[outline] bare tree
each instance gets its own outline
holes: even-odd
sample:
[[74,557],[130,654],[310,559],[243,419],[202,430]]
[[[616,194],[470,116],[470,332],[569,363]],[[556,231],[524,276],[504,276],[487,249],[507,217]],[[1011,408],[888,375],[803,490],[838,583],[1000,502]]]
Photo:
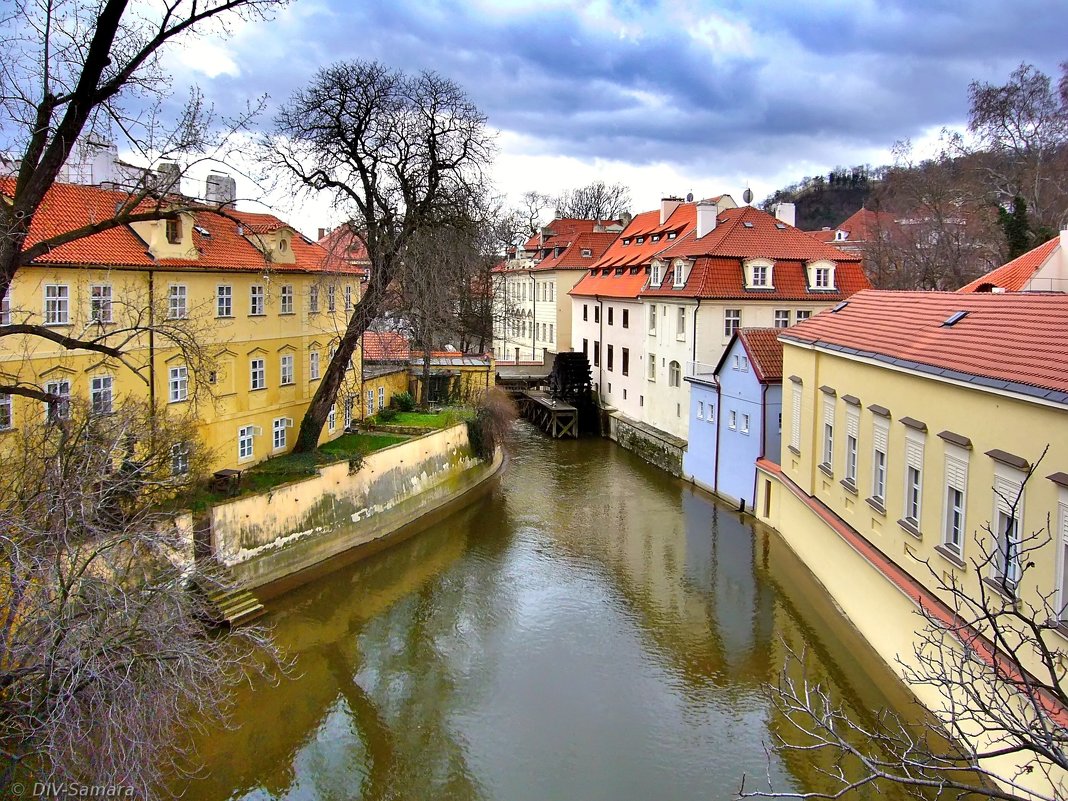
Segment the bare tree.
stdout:
[[[31,232],[36,214],[80,142],[118,137],[150,165],[162,159],[222,159],[230,134],[246,125],[255,107],[234,119],[217,119],[196,89],[176,119],[164,121],[163,105],[171,99],[169,80],[159,59],[168,45],[200,32],[223,32],[228,19],[260,17],[282,0],[166,0],[151,14],[125,0],[76,0],[60,3],[43,0],[20,0],[0,12],[4,54],[0,67],[0,149],[11,177],[3,180],[2,190],[9,202],[0,203],[0,297],[5,297],[18,270],[63,244],[130,223],[173,217],[189,203],[174,193],[181,171],[163,177],[149,169],[129,171],[126,197],[105,217],[86,216],[67,229]],[[82,349],[121,359],[126,331],[116,337],[66,335],[44,326],[23,323],[0,327],[0,338],[12,335],[41,337],[67,350]]]
[[270,158],[290,172],[304,189],[331,194],[339,207],[351,212],[353,232],[365,245],[371,265],[365,293],[355,307],[302,422],[295,446],[296,452],[314,449],[343,377],[363,333],[383,311],[409,241],[418,230],[462,216],[470,197],[479,193],[492,148],[484,117],[457,84],[429,71],[410,76],[370,61],[338,63],[320,71],[309,87],[295,93],[276,118],[275,134],[268,142]]
[[263,630],[251,626],[222,637],[205,630],[206,603],[187,587],[192,555],[191,532],[180,529],[159,505],[200,475],[208,455],[187,434],[193,422],[173,416],[157,419],[150,407],[130,402],[106,414],[80,406],[23,429],[5,444],[5,469],[0,476],[0,578],[5,592],[0,624],[0,790],[7,798],[15,782],[64,782],[129,786],[137,797],[155,797],[165,776],[196,766],[188,737],[192,726],[216,724],[226,717],[231,689],[254,673],[273,675],[282,665]]
[[[1060,629],[1063,613],[1054,593],[1042,589],[1032,575],[1036,564],[1049,559],[1054,544],[1048,520],[1044,528],[1026,535],[1016,529],[1022,489],[1012,497],[997,496],[1009,510],[1002,531],[987,523],[976,534],[970,573],[980,578],[970,587],[923,559],[921,566],[945,606],[921,605],[913,660],[899,660],[901,673],[910,685],[932,689],[940,700],[932,709],[936,719],[919,730],[886,711],[872,727],[861,726],[844,713],[821,685],[810,682],[796,665],[802,657],[794,653],[771,697],[792,728],[778,738],[777,748],[805,753],[833,786],[829,791],[800,793],[741,789],[742,797],[811,798],[842,798],[864,786],[891,782],[918,793],[935,790],[940,798],[984,797],[1016,801],[1064,798],[1068,787],[1068,684],[1063,662],[1068,656]],[[1003,757],[1018,765],[1014,772],[1006,770]],[[1022,486],[1033,476],[1041,459],[1032,466]]]
[[1068,219],[1068,61],[1061,64],[1061,77],[1058,89],[1051,86],[1051,78],[1030,64],[1021,64],[1003,85],[974,82],[969,85],[970,112],[969,128],[978,141],[977,164],[995,194],[998,203],[1009,204],[1015,196],[1023,197],[1033,217],[1053,235]]
[[554,199],[556,216],[584,219],[605,220],[617,219],[629,212],[631,201],[629,188],[621,184],[605,184],[602,180],[564,191]]

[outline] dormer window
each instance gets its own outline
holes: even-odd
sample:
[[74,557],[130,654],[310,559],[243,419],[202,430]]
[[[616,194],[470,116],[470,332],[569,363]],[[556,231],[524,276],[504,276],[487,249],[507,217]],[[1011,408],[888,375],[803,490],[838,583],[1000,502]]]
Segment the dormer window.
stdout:
[[675,231],[672,231],[667,234],[669,240],[672,240],[676,238],[677,234]]
[[629,239],[631,238],[624,238],[621,243],[625,246],[629,245],[631,240]]
[[773,278],[774,262],[769,259],[751,259],[744,263],[745,276],[747,289],[769,289],[773,288]]
[[654,261],[651,265],[650,284],[655,287],[659,287],[662,283],[664,272],[664,266],[662,262],[658,261]]
[[848,236],[848,232],[841,230],[837,230],[835,234],[835,241],[845,241]]
[[659,234],[658,234],[651,236],[651,241],[655,243],[655,242],[659,242],[661,238]]
[[688,276],[688,271],[689,263],[683,259],[677,259],[674,263],[674,282],[673,284],[675,288],[680,288],[684,287]]
[[581,256],[584,258],[592,258],[592,249],[588,248],[583,248],[581,251]]
[[812,261],[806,265],[808,276],[808,285],[810,290],[816,290],[829,291],[835,289],[834,272],[835,266],[834,262],[827,260]]
[[636,244],[641,244],[645,242],[644,237],[637,237],[636,240]]
[[279,251],[283,253],[287,252],[288,246],[288,241],[284,237],[279,240]]
[[169,244],[177,244],[181,242],[182,234],[181,218],[166,219],[166,238]]

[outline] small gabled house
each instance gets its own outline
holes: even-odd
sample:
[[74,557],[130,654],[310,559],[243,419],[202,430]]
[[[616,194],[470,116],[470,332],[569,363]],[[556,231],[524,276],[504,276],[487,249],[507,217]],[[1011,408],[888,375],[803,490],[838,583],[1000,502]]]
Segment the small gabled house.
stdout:
[[691,386],[689,445],[683,461],[684,472],[697,484],[744,508],[752,508],[755,496],[756,460],[762,458],[779,463],[782,422],[782,345],[777,338],[782,330],[773,328],[743,328],[735,332],[711,376],[689,376],[685,379]]
[[1068,228],[1061,231],[1059,236],[1044,243],[962,287],[959,292],[965,293],[1033,291],[1051,291],[1068,292]]

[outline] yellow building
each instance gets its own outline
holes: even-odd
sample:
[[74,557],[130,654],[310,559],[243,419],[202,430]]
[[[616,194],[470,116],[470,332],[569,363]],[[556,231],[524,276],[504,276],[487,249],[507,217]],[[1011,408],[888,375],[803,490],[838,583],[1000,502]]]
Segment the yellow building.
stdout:
[[[177,219],[131,223],[56,247],[31,265],[20,269],[0,311],[0,324],[42,325],[49,334],[87,339],[122,347],[122,360],[81,349],[70,350],[37,335],[7,336],[0,339],[0,384],[19,383],[84,402],[97,413],[107,413],[128,396],[142,398],[169,413],[195,418],[211,469],[240,468],[291,449],[301,419],[332,354],[360,290],[359,271],[336,259],[275,216],[230,210],[220,215],[207,206],[179,214]],[[81,185],[57,184],[49,193],[31,228],[30,243],[110,217],[126,196],[121,192]],[[13,432],[47,414],[42,402],[19,396],[0,396],[0,431]],[[341,405],[360,390],[359,352],[323,434],[325,440],[342,433]],[[189,453],[177,445],[172,462],[176,470],[188,469]]]
[[[1036,609],[1036,620],[1053,623],[1040,636],[1052,652],[1068,652],[1068,476],[1068,298],[1061,294],[962,294],[865,291],[784,333],[782,466],[758,461],[757,514],[778,529],[888,663],[913,660],[918,602],[942,615],[947,596],[942,585],[957,581],[974,599],[985,593],[997,603]],[[929,707],[941,703],[934,687],[912,686]],[[1041,665],[1027,653],[1025,666],[1038,674]]]

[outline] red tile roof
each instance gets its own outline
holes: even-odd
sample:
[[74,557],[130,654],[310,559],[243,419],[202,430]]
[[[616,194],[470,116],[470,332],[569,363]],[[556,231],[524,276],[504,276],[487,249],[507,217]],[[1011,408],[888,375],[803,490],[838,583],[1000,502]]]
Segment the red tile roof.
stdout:
[[1020,291],[1026,288],[1031,279],[1059,245],[1059,238],[1054,238],[1009,262],[991,271],[960,288],[958,292],[966,293],[987,292],[996,287],[1008,291]]
[[[58,246],[37,259],[35,263],[60,265],[211,270],[253,270],[262,272],[266,267],[264,255],[243,234],[293,227],[273,215],[227,209],[222,214],[209,207],[195,207],[193,211],[196,226],[208,232],[192,231],[192,242],[198,253],[197,259],[154,259],[148,254],[146,244],[129,226],[120,226]],[[27,244],[32,245],[52,237],[113,216],[117,206],[128,199],[128,193],[93,186],[57,183],[50,189],[33,220]],[[283,272],[317,272],[325,270],[349,272],[344,264],[332,259],[323,248],[297,235],[290,240],[295,264],[274,263],[270,265],[272,270]],[[10,195],[13,184],[12,179],[0,180],[0,193]]]
[[336,228],[318,241],[318,244],[334,255],[361,265],[369,265],[369,257],[365,245],[352,231],[349,225],[345,224]]
[[[572,295],[586,296],[627,297],[636,298],[646,279],[646,268],[652,259],[686,234],[696,222],[696,206],[692,203],[681,203],[664,223],[660,223],[660,209],[644,212],[636,216],[593,266],[591,274],[583,277],[571,291]],[[668,239],[672,233],[676,239]]]
[[836,227],[807,232],[826,243],[831,243],[835,241],[837,231],[845,231],[848,239],[839,241],[850,243],[866,242],[877,237],[880,230],[886,230],[891,226],[896,225],[894,216],[887,212],[876,212],[865,208],[861,208]]
[[[534,272],[561,269],[588,269],[602,257],[605,252],[617,238],[619,234],[615,232],[588,232],[575,235],[573,241],[560,244],[563,248],[559,256],[553,255],[541,260],[530,269]],[[590,256],[582,256],[584,250],[589,250]]]
[[779,339],[784,329],[772,328],[740,328],[735,335],[742,342],[758,380],[763,383],[782,382],[783,346]]
[[363,336],[363,358],[367,361],[407,361],[412,355],[409,339],[400,333],[388,331],[383,332],[373,331],[366,331]]
[[[904,362],[913,369],[1068,404],[1068,293],[1014,293],[900,292],[869,290],[856,293],[839,312],[825,311],[781,333],[783,340],[817,344],[835,350],[868,356],[900,366]],[[969,313],[950,327],[942,324],[958,310]]]
[[556,218],[530,237],[524,245],[524,250],[533,251],[543,247],[557,244],[556,239],[573,239],[576,234],[594,232],[598,228],[611,225],[619,225],[619,220],[598,220],[578,218]]
[[[691,230],[658,257],[666,262],[675,257],[693,258],[693,265],[683,287],[674,287],[674,269],[669,269],[660,287],[647,287],[640,293],[644,296],[766,300],[839,300],[870,286],[859,255],[838,250],[756,208],[742,207],[726,210],[719,215],[716,228],[700,239]],[[775,261],[772,277],[773,289],[745,289],[743,261],[757,256]],[[834,290],[809,290],[806,261],[829,260],[835,263]]]

